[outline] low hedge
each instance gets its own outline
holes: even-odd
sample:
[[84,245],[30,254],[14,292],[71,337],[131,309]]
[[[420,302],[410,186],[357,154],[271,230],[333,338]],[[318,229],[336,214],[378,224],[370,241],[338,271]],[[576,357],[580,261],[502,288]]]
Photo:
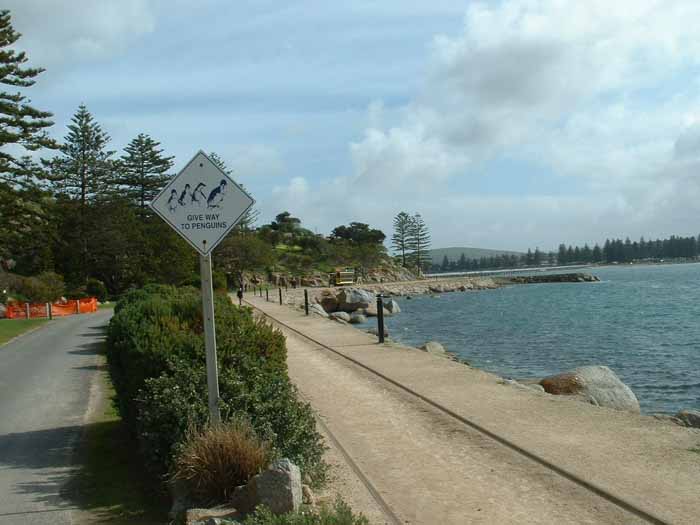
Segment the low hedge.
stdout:
[[[118,304],[108,330],[108,361],[121,415],[136,435],[147,466],[155,475],[163,475],[171,468],[174,453],[189,429],[206,427],[208,419],[206,374],[201,302],[198,290],[191,288],[177,288],[158,285],[127,293]],[[299,400],[296,390],[287,376],[285,337],[268,324],[255,319],[250,310],[235,307],[223,293],[215,298],[217,349],[222,418],[226,421],[241,417],[250,421],[258,435],[273,444],[276,452],[293,460],[312,481],[319,483],[324,478],[323,447],[310,407]]]

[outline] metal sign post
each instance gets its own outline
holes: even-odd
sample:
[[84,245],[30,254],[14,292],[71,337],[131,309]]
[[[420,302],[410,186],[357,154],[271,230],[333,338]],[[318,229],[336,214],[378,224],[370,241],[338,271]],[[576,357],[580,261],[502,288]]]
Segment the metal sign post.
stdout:
[[211,262],[211,254],[200,255],[200,269],[205,341],[208,394],[209,397],[208,402],[211,422],[214,426],[220,424],[221,420],[219,402],[219,394],[216,341],[212,275]]
[[254,204],[254,200],[210,159],[203,151],[199,151],[193,158],[163,189],[151,204],[151,208],[195,249],[200,253],[201,288],[202,298],[210,420],[213,425],[218,425],[221,421],[219,405],[219,396],[216,343],[211,260],[211,252],[224,238]]

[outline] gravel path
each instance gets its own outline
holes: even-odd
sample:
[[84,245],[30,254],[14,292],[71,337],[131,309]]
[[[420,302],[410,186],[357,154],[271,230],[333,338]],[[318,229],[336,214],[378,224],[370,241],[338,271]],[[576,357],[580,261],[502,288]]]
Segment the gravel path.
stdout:
[[[289,330],[283,329],[288,339],[290,376],[391,508],[405,523],[636,523],[639,518],[472,429],[340,357],[335,356]],[[512,442],[658,516],[668,523],[697,523],[697,509],[700,499],[696,484],[700,478],[700,456],[688,450],[700,442],[700,433],[645,417],[608,410],[498,384],[498,377],[418,351],[396,346],[374,344],[374,339],[355,329],[251,297],[250,302],[294,328],[434,400]]]
[[74,445],[80,434],[89,402],[91,383],[96,376],[97,348],[103,338],[103,331],[112,311],[102,311],[95,314],[68,317],[50,322],[47,326],[16,339],[0,348],[0,525],[30,525],[49,524],[56,525],[73,523],[73,511],[70,502],[61,497],[61,491],[72,473],[71,458]]

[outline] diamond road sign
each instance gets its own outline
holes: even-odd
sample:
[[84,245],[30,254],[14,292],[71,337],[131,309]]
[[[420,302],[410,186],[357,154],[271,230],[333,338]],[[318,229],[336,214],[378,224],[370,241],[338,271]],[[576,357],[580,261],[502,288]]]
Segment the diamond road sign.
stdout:
[[201,149],[188,164],[172,179],[151,204],[152,209],[201,254],[206,255],[210,253],[254,204],[254,200],[212,161]]

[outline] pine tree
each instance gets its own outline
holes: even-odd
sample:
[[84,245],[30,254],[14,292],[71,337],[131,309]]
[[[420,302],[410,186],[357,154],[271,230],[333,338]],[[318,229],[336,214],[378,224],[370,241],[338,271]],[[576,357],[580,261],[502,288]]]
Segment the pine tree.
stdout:
[[462,253],[459,259],[458,264],[458,269],[461,270],[465,270],[468,268],[468,264],[464,253]]
[[558,248],[557,263],[557,264],[562,265],[564,265],[571,261],[568,259],[568,255],[566,247],[564,244],[560,244]]
[[0,181],[14,185],[23,183],[39,174],[38,166],[27,156],[18,157],[7,150],[6,145],[15,145],[26,153],[36,151],[42,148],[55,148],[56,144],[48,136],[45,129],[53,125],[51,112],[37,110],[30,105],[31,101],[18,90],[35,85],[35,78],[45,69],[22,67],[28,60],[24,52],[17,53],[12,49],[8,49],[22,36],[12,28],[9,10],[0,10],[0,83],[18,89],[15,93],[0,91]]
[[81,104],[68,127],[69,132],[65,137],[58,156],[50,160],[43,161],[49,172],[49,176],[58,199],[58,205],[62,223],[59,227],[63,233],[55,250],[57,266],[64,274],[71,285],[80,286],[91,273],[90,261],[95,255],[91,250],[91,244],[95,239],[94,233],[97,229],[91,210],[98,202],[109,200],[114,173],[114,162],[111,158],[114,152],[106,149],[110,138],[95,121],[85,106]]
[[[256,208],[250,208],[243,216],[236,226],[234,231],[244,232],[252,230],[255,223],[256,223],[260,213]],[[232,176],[233,170],[229,168],[223,159],[219,155],[212,151],[209,155],[210,160],[220,169],[229,176]],[[239,184],[245,191],[245,187],[239,183]]]
[[440,268],[441,268],[442,271],[448,271],[450,268],[450,263],[447,257],[447,255],[444,255],[442,263]]
[[413,263],[417,268],[420,274],[426,264],[430,263],[431,258],[427,252],[430,246],[431,242],[429,230],[422,217],[418,212],[411,219],[409,224],[407,248],[411,250],[411,258]]
[[543,258],[542,253],[539,249],[537,246],[533,255],[533,264],[536,266],[540,266],[542,263]]
[[[22,36],[12,28],[9,10],[0,10],[0,84],[10,86],[13,92],[0,91],[0,259],[12,259],[19,261],[17,271],[29,272],[44,269],[43,265],[50,264],[50,259],[39,255],[48,246],[52,228],[47,209],[49,203],[45,192],[41,188],[38,180],[44,176],[39,165],[30,157],[30,153],[46,148],[58,147],[47,135],[46,128],[52,126],[51,113],[38,110],[30,105],[31,101],[21,92],[35,84],[35,77],[45,70],[38,68],[30,68],[23,66],[29,60],[24,52],[17,53],[11,46]],[[23,260],[30,260],[33,264],[25,265]]]
[[174,157],[163,156],[163,149],[159,148],[160,144],[147,135],[141,133],[124,148],[125,153],[121,158],[117,177],[114,181],[123,196],[138,206],[142,212],[148,210],[148,206],[166,184],[169,177],[166,172],[172,168]]
[[401,263],[403,267],[406,267],[406,255],[409,250],[408,246],[409,238],[409,233],[411,218],[407,213],[402,211],[394,219],[393,223],[394,229],[394,233],[392,236],[392,248],[401,255]]
[[114,162],[111,157],[115,152],[105,149],[111,138],[93,118],[86,106],[81,104],[72,119],[72,124],[68,125],[69,132],[64,139],[64,143],[60,148],[60,156],[44,163],[50,169],[50,175],[57,193],[78,201],[82,209],[107,193],[113,180]]

